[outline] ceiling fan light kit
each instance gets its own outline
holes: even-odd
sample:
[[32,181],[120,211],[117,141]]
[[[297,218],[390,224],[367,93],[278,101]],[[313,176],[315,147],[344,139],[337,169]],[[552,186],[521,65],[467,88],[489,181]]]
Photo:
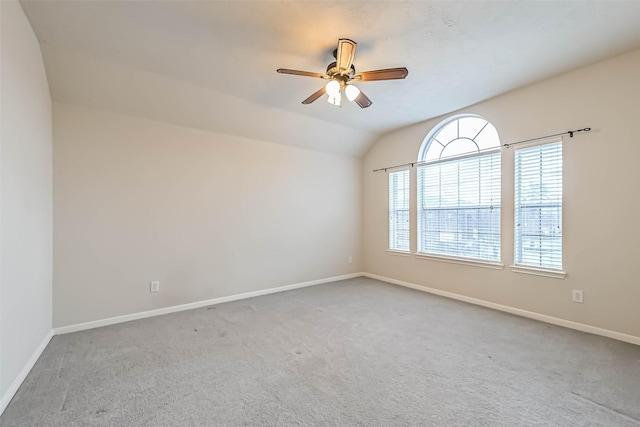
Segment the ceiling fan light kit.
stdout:
[[325,88],[326,92],[329,96],[336,96],[340,94],[341,85],[335,80],[331,80],[326,84]]
[[354,101],[358,96],[361,92],[355,85],[349,84],[345,86],[345,94],[348,100],[350,101]]
[[328,102],[333,105],[339,106],[341,107],[342,106],[342,102],[341,95],[340,93],[336,93],[338,94],[328,96]]
[[337,59],[327,67],[326,74],[279,68],[278,73],[295,75],[325,79],[329,81],[325,86],[304,100],[301,104],[310,104],[327,93],[329,103],[338,106],[342,106],[342,94],[343,90],[348,100],[355,103],[362,108],[366,108],[372,105],[372,101],[357,87],[349,82],[354,81],[373,81],[403,79],[408,75],[408,70],[404,67],[368,71],[357,73],[353,61],[357,44],[350,39],[342,38],[338,40],[338,45],[332,55]]

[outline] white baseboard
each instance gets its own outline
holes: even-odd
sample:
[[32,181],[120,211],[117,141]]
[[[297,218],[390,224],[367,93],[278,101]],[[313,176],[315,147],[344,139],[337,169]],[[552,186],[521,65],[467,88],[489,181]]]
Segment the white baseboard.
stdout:
[[53,336],[53,331],[50,330],[25,365],[3,396],[0,400],[0,416],[2,414],[11,401],[13,397],[18,390],[29,373],[39,358]]
[[54,335],[64,334],[79,331],[155,316],[187,310],[279,292],[321,284],[354,278],[363,276],[389,283],[469,303],[548,323],[580,331],[594,334],[633,344],[640,345],[640,337],[630,335],[524,310],[457,294],[369,273],[360,272],[262,290],[201,301],[99,320],[95,321],[55,328],[46,335],[27,363],[0,400],[0,416],[2,414],[21,385]]
[[217,304],[249,298],[274,293],[326,283],[349,279],[363,276],[365,273],[355,273],[299,283],[273,288],[223,297],[200,301],[141,312],[98,320],[89,322],[54,328],[53,333],[55,335],[65,334],[80,331],[146,318],[182,311],[204,307]]
[[446,291],[419,285],[369,273],[363,273],[364,276],[389,283],[445,297],[477,305],[544,322],[576,330],[602,336],[637,345],[640,345],[640,337],[621,333],[609,330],[575,322],[538,313],[486,301]]
[[53,329],[53,335],[65,334],[145,318],[192,309],[274,293],[305,287],[364,276],[389,283],[457,300],[548,323],[602,336],[637,345],[640,345],[640,337],[626,334],[525,310],[441,290],[386,277],[364,272],[348,274],[257,291],[206,300],[126,315],[66,326]]

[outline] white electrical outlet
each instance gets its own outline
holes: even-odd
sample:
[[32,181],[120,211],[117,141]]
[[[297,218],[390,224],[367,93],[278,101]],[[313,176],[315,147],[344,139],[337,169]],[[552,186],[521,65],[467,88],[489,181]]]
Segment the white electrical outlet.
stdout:
[[576,289],[572,290],[572,301],[578,303],[582,303],[584,302],[583,295],[583,291],[581,290],[574,290]]
[[351,264],[352,262],[352,256],[349,256],[348,259],[348,263]]
[[151,282],[150,283],[150,292],[159,292],[160,288],[160,282],[158,281],[153,281]]

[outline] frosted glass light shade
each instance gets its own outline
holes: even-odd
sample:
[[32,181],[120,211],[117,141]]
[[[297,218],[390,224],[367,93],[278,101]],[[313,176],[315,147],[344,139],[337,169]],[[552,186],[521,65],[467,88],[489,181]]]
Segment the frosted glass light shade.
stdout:
[[335,95],[329,95],[328,100],[328,102],[332,104],[337,106],[341,106],[341,93],[339,92]]
[[334,97],[340,94],[340,84],[339,82],[335,80],[331,80],[326,84],[325,88],[326,92],[329,96],[330,97]]
[[360,91],[356,86],[352,85],[346,85],[345,90],[345,94],[348,100],[351,101],[355,100],[360,93]]

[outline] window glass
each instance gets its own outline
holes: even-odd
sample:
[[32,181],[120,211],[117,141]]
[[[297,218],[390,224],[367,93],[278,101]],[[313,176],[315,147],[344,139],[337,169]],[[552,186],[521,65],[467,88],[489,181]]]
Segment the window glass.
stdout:
[[396,171],[389,174],[389,248],[393,250],[406,251],[410,251],[410,226],[409,228],[410,217],[409,170]]
[[556,269],[562,269],[562,142],[556,142],[517,150],[515,156],[515,264],[529,266]]
[[500,261],[500,216],[501,160],[500,151],[486,152],[479,151],[500,147],[498,135],[494,127],[486,120],[477,116],[461,116],[442,123],[425,140],[420,152],[425,154],[417,160],[429,162],[417,169],[418,193],[418,253],[470,258],[491,261]]
[[453,143],[449,143],[441,152],[441,157],[449,157],[456,156],[472,152],[477,151],[477,146],[472,140],[459,138],[453,141]]

